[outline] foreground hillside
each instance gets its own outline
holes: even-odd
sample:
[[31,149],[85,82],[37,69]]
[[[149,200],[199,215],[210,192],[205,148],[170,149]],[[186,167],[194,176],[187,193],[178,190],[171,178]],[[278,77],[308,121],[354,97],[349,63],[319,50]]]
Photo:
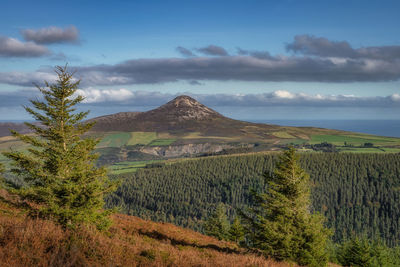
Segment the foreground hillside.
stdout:
[[274,262],[259,255],[249,253],[232,243],[223,242],[187,229],[183,229],[173,225],[142,220],[136,217],[118,214],[113,216],[114,224],[107,233],[101,233],[93,229],[85,228],[79,229],[75,232],[69,230],[65,231],[60,227],[49,220],[33,219],[26,216],[26,210],[17,207],[19,204],[3,191],[0,191],[0,266],[268,266],[273,267],[296,266],[292,264]]

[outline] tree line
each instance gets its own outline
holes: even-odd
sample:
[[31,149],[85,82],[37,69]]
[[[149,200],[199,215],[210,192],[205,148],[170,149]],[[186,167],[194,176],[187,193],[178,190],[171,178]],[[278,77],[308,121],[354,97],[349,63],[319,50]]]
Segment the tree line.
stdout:
[[[224,203],[231,222],[237,214],[235,210],[245,208],[253,204],[251,196],[252,189],[259,192],[265,187],[264,172],[271,173],[277,161],[277,153],[205,158],[185,161],[150,169],[143,169],[133,173],[124,174],[114,177],[122,180],[122,184],[116,192],[106,198],[106,206],[111,207],[119,206],[125,213],[149,219],[174,223],[181,226],[204,232],[204,221],[219,203]],[[400,154],[307,153],[301,155],[300,164],[310,175],[311,183],[311,209],[327,217],[326,225],[334,231],[332,238],[334,242],[342,242],[356,233],[372,238],[379,238],[392,247],[398,245],[400,240],[400,208],[398,204],[400,199]]]

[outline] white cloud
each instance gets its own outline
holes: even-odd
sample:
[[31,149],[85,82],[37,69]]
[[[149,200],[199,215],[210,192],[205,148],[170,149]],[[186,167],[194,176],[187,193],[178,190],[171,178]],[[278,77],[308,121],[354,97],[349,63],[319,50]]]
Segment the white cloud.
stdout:
[[77,94],[85,97],[85,99],[82,103],[88,103],[109,102],[121,102],[126,101],[130,99],[134,96],[133,92],[123,88],[119,89],[109,89],[101,90],[93,88],[88,88],[86,89],[79,89],[77,90]]
[[396,93],[394,94],[393,94],[389,97],[394,101],[399,102],[400,100],[400,95]]
[[291,99],[295,98],[295,95],[287,91],[283,90],[278,90],[273,92],[273,96],[277,97],[278,98],[287,99]]

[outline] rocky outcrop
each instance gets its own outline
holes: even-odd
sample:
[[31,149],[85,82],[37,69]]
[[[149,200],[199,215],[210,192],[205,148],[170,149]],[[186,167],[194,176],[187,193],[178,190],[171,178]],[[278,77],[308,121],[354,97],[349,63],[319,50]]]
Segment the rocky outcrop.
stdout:
[[233,146],[228,144],[218,144],[204,143],[202,144],[189,144],[181,145],[167,146],[163,146],[145,147],[141,149],[141,152],[153,155],[155,156],[168,157],[168,158],[194,155],[204,153],[216,153],[221,151],[227,149],[233,148]]

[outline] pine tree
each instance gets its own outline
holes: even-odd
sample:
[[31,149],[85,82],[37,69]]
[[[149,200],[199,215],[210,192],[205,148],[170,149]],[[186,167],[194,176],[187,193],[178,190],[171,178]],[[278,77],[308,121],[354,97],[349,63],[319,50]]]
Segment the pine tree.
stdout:
[[28,152],[15,151],[4,153],[5,156],[12,160],[14,168],[10,170],[24,180],[26,186],[13,190],[23,199],[32,201],[38,204],[37,214],[43,217],[51,218],[65,227],[69,226],[73,227],[82,223],[94,223],[99,229],[107,227],[110,223],[108,216],[111,212],[103,210],[104,201],[103,195],[115,190],[116,184],[108,179],[105,168],[97,168],[95,162],[99,155],[92,153],[99,140],[83,136],[94,124],[81,122],[90,112],[76,112],[75,106],[85,98],[76,94],[80,81],[74,81],[73,74],[68,72],[66,67],[56,67],[55,71],[58,77],[56,83],[50,84],[46,82],[44,88],[37,86],[43,96],[43,101],[37,100],[30,100],[34,108],[24,107],[26,111],[37,120],[40,124],[25,123],[34,133],[34,135],[24,135],[12,130],[13,135],[29,145]]
[[316,266],[323,266],[327,264],[326,244],[330,231],[323,226],[323,218],[318,215],[312,215],[310,212],[310,189],[309,176],[298,164],[299,157],[295,152],[295,148],[291,148],[282,154],[272,175],[265,174],[266,184],[266,188],[264,193],[259,193],[253,192],[254,200],[254,205],[246,212],[240,212],[244,223],[247,241],[249,246],[262,250],[266,256],[279,260],[291,260],[296,262],[301,265]]
[[339,248],[337,257],[340,263],[344,266],[366,267],[371,266],[372,261],[371,250],[371,246],[369,242],[366,238],[360,238],[356,237],[343,243]]
[[238,217],[235,217],[235,218],[232,224],[231,224],[228,234],[229,232],[229,239],[239,244],[240,243],[244,240],[244,229]]
[[204,226],[205,232],[206,234],[217,238],[220,240],[228,240],[229,236],[228,232],[229,230],[229,223],[226,214],[226,210],[223,204],[221,203],[219,204],[218,204],[214,212],[209,217],[206,222]]
[[391,249],[378,240],[372,241],[364,237],[359,237],[355,236],[350,239],[340,244],[337,250],[337,258],[340,264],[344,266],[365,267],[372,267],[379,266],[381,267],[398,266],[398,259],[391,254]]

